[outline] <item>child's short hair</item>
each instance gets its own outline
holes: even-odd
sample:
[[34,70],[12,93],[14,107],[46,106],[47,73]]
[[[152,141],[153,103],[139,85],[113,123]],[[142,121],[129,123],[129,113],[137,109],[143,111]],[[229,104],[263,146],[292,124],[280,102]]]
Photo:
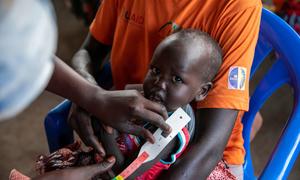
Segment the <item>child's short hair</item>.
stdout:
[[212,81],[216,75],[222,63],[222,50],[217,42],[208,34],[202,31],[194,29],[183,29],[171,35],[164,40],[177,41],[183,43],[193,44],[192,45],[192,47],[200,47],[196,45],[203,44],[204,42],[205,47],[209,54],[209,58],[210,62],[208,63],[207,64],[206,71],[203,71],[202,76],[203,80],[208,81]]

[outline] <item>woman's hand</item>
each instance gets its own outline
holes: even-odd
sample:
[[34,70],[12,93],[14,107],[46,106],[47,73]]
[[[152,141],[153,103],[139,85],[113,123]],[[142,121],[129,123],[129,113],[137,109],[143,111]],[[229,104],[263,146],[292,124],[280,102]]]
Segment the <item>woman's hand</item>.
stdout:
[[134,123],[135,120],[143,120],[152,124],[160,128],[168,133],[171,131],[170,126],[165,123],[165,119],[167,119],[167,112],[164,106],[146,99],[136,90],[110,91],[105,91],[101,89],[91,95],[90,101],[87,101],[85,109],[90,112],[101,120],[101,122],[114,128],[122,132],[144,137],[148,140],[153,143],[154,142],[154,138],[150,131]]
[[[86,108],[90,113],[74,104],[72,106],[68,123],[74,129],[85,144],[92,147],[97,150],[101,156],[105,156],[105,151],[102,144],[94,134],[94,131],[91,122],[91,114],[97,117],[102,123],[118,130],[122,132],[144,137],[144,138],[153,143],[154,141],[154,137],[150,131],[136,124],[135,125],[135,120],[142,120],[147,121],[161,128],[167,132],[170,132],[169,126],[165,123],[164,119],[167,118],[167,113],[165,109],[162,105],[152,102],[144,98],[140,93],[135,90],[126,90],[124,91],[103,91],[91,93],[93,97],[91,99],[87,104],[88,108]],[[109,127],[104,128],[109,130]]]
[[111,169],[115,162],[115,158],[113,157],[109,157],[109,158],[102,162],[101,163],[87,166],[75,168],[71,168],[62,170],[58,170],[47,173],[32,179],[43,180],[51,180],[55,179],[66,180],[71,180],[69,179],[76,180],[85,180],[90,179],[95,176],[106,172]]

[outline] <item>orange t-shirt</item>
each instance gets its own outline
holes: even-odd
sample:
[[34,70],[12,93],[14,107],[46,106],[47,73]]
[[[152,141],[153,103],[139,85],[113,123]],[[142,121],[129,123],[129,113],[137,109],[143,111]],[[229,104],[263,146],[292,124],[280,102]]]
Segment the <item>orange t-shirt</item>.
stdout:
[[197,104],[197,108],[220,108],[241,110],[230,138],[224,153],[224,159],[231,164],[242,164],[244,160],[244,153],[242,133],[243,127],[241,121],[242,112],[248,110],[249,102],[249,75],[253,58],[259,30],[261,10],[262,6],[260,0],[158,0],[104,0],[93,22],[90,27],[90,31],[93,37],[103,44],[112,45],[111,60],[113,79],[116,89],[123,89],[126,84],[142,83],[147,72],[152,55],[157,45],[176,28],[189,28],[198,29],[208,33],[219,43],[223,51],[223,63],[219,72],[214,81],[214,86],[205,100]]

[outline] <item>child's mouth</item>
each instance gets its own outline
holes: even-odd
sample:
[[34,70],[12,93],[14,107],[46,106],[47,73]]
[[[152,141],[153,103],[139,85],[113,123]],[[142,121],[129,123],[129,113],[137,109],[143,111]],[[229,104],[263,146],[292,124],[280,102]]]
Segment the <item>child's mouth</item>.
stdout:
[[152,94],[149,96],[149,100],[156,102],[163,105],[164,103],[164,102],[162,98],[163,97],[161,97],[158,95]]

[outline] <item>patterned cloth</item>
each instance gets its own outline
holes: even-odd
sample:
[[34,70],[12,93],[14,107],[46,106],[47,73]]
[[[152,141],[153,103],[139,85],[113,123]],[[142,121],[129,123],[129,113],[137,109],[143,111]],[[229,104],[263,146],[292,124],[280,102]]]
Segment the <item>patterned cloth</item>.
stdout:
[[227,166],[224,161],[220,161],[222,162],[219,162],[215,168],[211,173],[207,179],[208,180],[237,180],[237,179],[229,170]]

